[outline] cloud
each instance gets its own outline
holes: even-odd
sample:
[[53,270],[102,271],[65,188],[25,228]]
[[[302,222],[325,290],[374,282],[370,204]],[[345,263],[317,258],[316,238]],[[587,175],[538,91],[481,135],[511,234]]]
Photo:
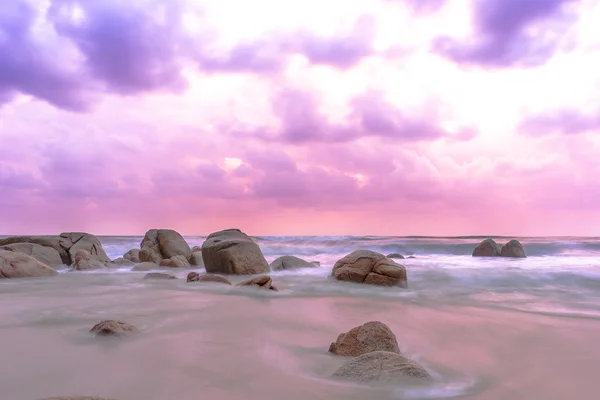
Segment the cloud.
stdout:
[[579,0],[474,0],[474,16],[475,32],[471,38],[460,40],[450,37],[439,37],[434,44],[434,49],[441,54],[459,63],[472,64],[487,67],[499,67],[539,65],[552,56],[554,52],[561,44],[560,40],[566,33],[567,27],[573,22],[573,18],[566,6]]
[[557,133],[568,135],[580,134],[590,132],[600,132],[600,110],[593,113],[586,113],[572,109],[566,109],[558,111],[551,111],[529,116],[523,120],[519,126],[519,131],[526,134],[539,136]]

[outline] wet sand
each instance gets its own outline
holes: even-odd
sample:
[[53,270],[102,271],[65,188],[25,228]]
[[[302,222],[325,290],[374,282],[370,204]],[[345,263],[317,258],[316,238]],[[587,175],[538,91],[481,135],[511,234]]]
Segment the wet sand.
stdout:
[[[283,285],[281,294],[209,284],[187,284],[183,281],[142,282],[140,275],[101,276],[69,274],[50,279],[14,280],[0,284],[0,386],[3,400],[30,400],[59,395],[96,395],[122,400],[271,399],[306,400],[356,399],[447,398],[459,395],[463,398],[487,400],[550,399],[595,399],[600,388],[598,373],[600,362],[600,320],[569,318],[481,308],[476,304],[467,305],[419,304],[409,299],[342,295],[296,296]],[[443,383],[429,389],[371,388],[333,381],[329,377],[346,359],[327,354],[328,346],[340,333],[370,320],[379,320],[389,325],[396,335],[403,353],[419,361]],[[86,332],[98,321],[112,318],[124,320],[137,326],[142,331],[137,335],[121,340],[94,339]]]

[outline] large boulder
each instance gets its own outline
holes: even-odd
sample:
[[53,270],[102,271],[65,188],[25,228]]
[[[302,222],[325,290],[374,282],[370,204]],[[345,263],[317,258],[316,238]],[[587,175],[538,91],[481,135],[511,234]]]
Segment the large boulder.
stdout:
[[332,275],[336,280],[385,286],[396,286],[407,287],[407,277],[405,267],[395,262],[388,258],[383,254],[368,250],[356,250],[336,262],[332,271]]
[[418,383],[432,381],[433,379],[429,373],[419,364],[415,361],[394,352],[376,351],[361,355],[350,360],[336,371],[333,376],[335,378],[354,381],[360,383],[380,383],[387,384]]
[[169,229],[150,229],[145,235],[141,243],[141,249],[139,253],[139,259],[143,262],[152,262],[159,264],[164,259],[169,259],[175,256],[182,256],[189,260],[191,253],[191,249],[183,237],[176,231]]
[[237,229],[230,229],[210,234],[202,245],[202,254],[206,271],[210,273],[247,275],[268,273],[270,270],[269,266],[259,246],[247,235]]
[[58,273],[48,265],[44,264],[32,257],[23,253],[4,250],[0,250],[0,279],[11,278],[42,277],[58,275]]
[[61,246],[59,236],[12,236],[4,239],[0,239],[0,246],[4,246],[12,244],[31,243],[50,248],[55,250],[58,252],[61,259],[61,264],[70,265],[71,263],[71,259],[67,250]]
[[330,344],[329,352],[338,355],[355,357],[367,353],[375,351],[384,351],[400,353],[396,337],[386,324],[378,321],[371,321],[353,328],[346,333],[340,334],[335,342]]
[[15,243],[2,246],[0,246],[0,249],[17,252],[29,255],[44,264],[54,267],[63,264],[60,254],[57,250],[52,247],[43,246],[35,243]]
[[91,259],[99,261],[103,263],[110,263],[110,259],[105,252],[99,239],[95,236],[87,233],[77,232],[73,232],[69,233],[60,233],[60,246],[67,250],[70,256],[71,263],[75,261],[75,254],[80,250],[84,250],[90,253]]
[[317,266],[313,263],[311,263],[294,256],[283,256],[274,260],[270,265],[271,272],[272,271],[287,270],[291,270],[305,268],[314,268]]
[[482,241],[474,250],[472,254],[473,257],[497,257],[501,255],[501,247],[493,239],[489,238]]
[[267,275],[262,275],[243,282],[237,284],[236,286],[241,286],[261,288],[266,290],[279,291],[273,284],[271,277]]
[[130,324],[121,321],[115,320],[103,320],[95,325],[90,329],[90,333],[92,333],[98,336],[123,336],[127,334],[134,333],[138,331],[136,327]]
[[525,250],[520,242],[516,240],[511,240],[502,247],[500,253],[501,257],[522,258],[526,258]]

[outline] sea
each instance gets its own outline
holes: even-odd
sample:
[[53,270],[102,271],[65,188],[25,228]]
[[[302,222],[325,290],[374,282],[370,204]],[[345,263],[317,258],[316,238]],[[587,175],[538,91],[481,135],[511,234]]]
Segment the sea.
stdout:
[[[279,293],[210,283],[186,283],[187,270],[168,270],[181,279],[161,281],[142,280],[147,271],[136,272],[127,267],[84,272],[61,269],[55,278],[0,280],[0,398],[10,400],[33,400],[55,396],[100,396],[116,400],[273,399],[470,399],[597,399],[600,392],[600,345],[600,237],[517,237],[529,257],[522,259],[471,257],[472,251],[484,237],[260,236],[253,237],[269,262],[282,255],[292,255],[321,264],[314,268],[270,273]],[[424,387],[361,385],[331,379],[332,373],[348,359],[328,354],[329,345],[341,333],[373,319],[386,323],[396,335],[403,354],[421,363],[437,380]],[[407,268],[408,289],[338,282],[329,277],[336,260],[357,249],[414,256],[397,261]],[[87,331],[102,319],[119,319],[136,325],[141,333],[123,340],[96,340]],[[133,248],[139,248],[142,236],[100,236],[104,249],[113,260]],[[202,245],[205,236],[185,236],[190,246]],[[501,245],[514,237],[492,237]],[[234,284],[246,277],[231,277]]]

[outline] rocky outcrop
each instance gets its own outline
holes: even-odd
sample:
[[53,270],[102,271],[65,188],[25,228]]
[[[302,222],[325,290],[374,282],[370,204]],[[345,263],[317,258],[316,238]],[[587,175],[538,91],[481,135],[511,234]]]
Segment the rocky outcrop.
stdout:
[[419,364],[415,361],[394,352],[376,351],[361,355],[350,360],[336,371],[333,376],[335,378],[353,381],[359,383],[370,383],[399,384],[412,382],[425,382],[434,380],[430,374]]
[[222,231],[216,232],[208,236],[202,246],[202,254],[206,270],[208,273],[228,274],[249,275],[266,273],[270,271],[269,266],[262,252],[257,244],[247,235],[237,229],[230,229]]
[[87,233],[77,232],[73,232],[69,233],[61,233],[59,238],[61,247],[67,250],[70,256],[71,262],[75,262],[75,254],[80,250],[86,251],[90,254],[91,259],[99,261],[103,263],[108,263],[111,261],[105,252],[99,239],[95,236]]
[[58,252],[62,262],[60,263],[67,265],[72,264],[71,259],[67,250],[61,246],[60,241],[58,236],[36,236],[32,237],[28,236],[12,236],[4,239],[0,239],[0,246],[23,243],[31,243],[39,245],[44,247],[48,247],[57,251]]
[[15,278],[40,277],[54,276],[58,274],[54,269],[30,256],[22,253],[5,250],[0,250],[0,279]]
[[495,257],[500,256],[501,252],[501,247],[492,239],[485,239],[475,248],[472,254],[473,257]]
[[382,254],[368,250],[356,250],[335,263],[332,271],[332,275],[336,280],[385,286],[396,286],[407,287],[407,277],[405,267],[393,261]]
[[74,270],[82,271],[85,270],[93,270],[106,268],[108,266],[104,263],[99,261],[100,260],[93,259],[91,255],[88,251],[84,250],[78,250],[74,255],[74,261],[71,267]]
[[154,273],[149,273],[145,275],[143,279],[158,280],[164,280],[177,279],[177,277],[169,274],[153,272]]
[[142,262],[132,268],[132,271],[144,271],[160,269],[160,265],[150,262]]
[[153,262],[159,265],[163,259],[169,259],[175,256],[182,256],[188,261],[191,255],[191,249],[183,237],[176,231],[169,229],[152,229],[146,233],[141,243],[141,249],[139,253],[139,259],[143,262]]
[[398,253],[391,253],[387,255],[388,258],[395,259],[402,259],[406,258],[402,255]]
[[205,274],[201,275],[195,272],[190,272],[187,277],[187,282],[210,282],[221,283],[229,285],[232,285],[230,281],[225,277],[220,275],[212,274]]
[[53,267],[63,264],[60,254],[57,250],[52,247],[43,246],[35,243],[16,243],[0,246],[0,250],[5,250],[22,253],[30,256],[44,264]]
[[279,291],[273,284],[271,277],[267,275],[262,275],[246,281],[240,283],[235,286],[244,286],[255,287],[275,291]]
[[123,258],[130,261],[134,263],[139,263],[140,261],[139,255],[140,251],[139,249],[130,249],[130,250],[126,252],[123,256]]
[[396,337],[386,324],[378,321],[372,321],[353,328],[346,333],[340,334],[335,342],[330,344],[329,352],[342,356],[350,356],[355,357],[367,353],[375,351],[384,351],[400,353]]
[[137,328],[130,324],[121,321],[113,320],[103,320],[91,328],[90,332],[98,336],[121,336],[137,332]]
[[294,256],[283,256],[276,259],[271,263],[269,267],[270,267],[271,271],[288,270],[292,270],[304,268],[314,268],[317,266],[313,263],[311,263]]
[[511,240],[502,247],[500,254],[502,257],[521,258],[526,258],[525,250],[520,242],[516,240]]

